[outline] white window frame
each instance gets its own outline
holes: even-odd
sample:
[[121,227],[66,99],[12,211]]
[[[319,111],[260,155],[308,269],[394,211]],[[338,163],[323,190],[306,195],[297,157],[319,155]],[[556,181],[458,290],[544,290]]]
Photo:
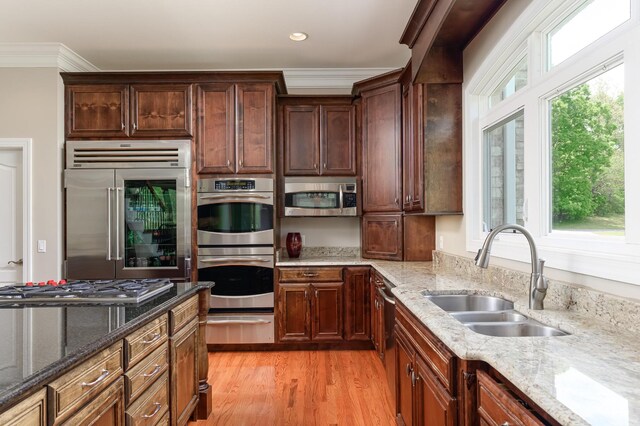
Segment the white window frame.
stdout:
[[[524,109],[525,165],[525,200],[524,217],[525,225],[535,237],[541,256],[546,259],[548,267],[640,285],[640,221],[631,219],[640,217],[640,194],[634,195],[633,182],[640,182],[640,168],[633,165],[640,156],[640,137],[640,82],[633,81],[633,76],[640,74],[640,32],[638,2],[631,0],[631,18],[601,38],[551,69],[547,69],[548,58],[546,47],[547,34],[585,0],[552,3],[545,0],[533,0],[502,37],[464,86],[464,149],[466,233],[466,247],[469,252],[475,252],[480,248],[486,236],[482,229],[483,209],[483,131],[510,116],[520,109]],[[548,108],[549,100],[601,72],[603,66],[611,67],[623,61],[625,66],[625,103],[624,107],[625,171],[625,237],[598,238],[574,232],[551,231],[550,198],[550,151],[548,125]],[[505,77],[522,58],[525,53],[528,58],[528,74],[527,85],[511,96],[489,108],[489,97]],[[529,263],[529,247],[521,235],[503,234],[493,243],[492,254],[498,257]]]

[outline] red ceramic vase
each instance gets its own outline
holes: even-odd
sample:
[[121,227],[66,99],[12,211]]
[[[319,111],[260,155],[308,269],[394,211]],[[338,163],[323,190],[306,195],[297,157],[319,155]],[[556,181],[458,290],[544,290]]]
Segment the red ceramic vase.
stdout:
[[286,247],[289,258],[298,258],[300,255],[302,247],[302,243],[301,234],[297,232],[287,233],[286,243]]

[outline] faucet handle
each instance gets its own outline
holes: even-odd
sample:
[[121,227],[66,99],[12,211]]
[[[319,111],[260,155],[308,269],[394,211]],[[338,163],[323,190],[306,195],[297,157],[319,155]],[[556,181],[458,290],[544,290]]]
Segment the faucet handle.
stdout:
[[543,276],[545,260],[543,259],[539,259],[538,266],[538,276],[536,284],[536,290],[546,292],[548,285],[547,279]]

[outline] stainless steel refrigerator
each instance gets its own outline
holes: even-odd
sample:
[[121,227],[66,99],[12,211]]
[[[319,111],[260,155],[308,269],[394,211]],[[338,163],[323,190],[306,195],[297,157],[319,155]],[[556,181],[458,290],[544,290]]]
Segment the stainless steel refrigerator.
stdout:
[[67,141],[64,182],[66,197],[66,259],[65,264],[66,278],[73,279],[175,278],[188,280],[190,272],[191,219],[190,208],[190,140],[155,141]]

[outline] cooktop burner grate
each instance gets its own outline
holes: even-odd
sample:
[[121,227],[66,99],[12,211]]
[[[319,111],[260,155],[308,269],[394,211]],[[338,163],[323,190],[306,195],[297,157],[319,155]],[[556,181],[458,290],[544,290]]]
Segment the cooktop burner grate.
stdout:
[[11,304],[39,304],[67,302],[90,303],[139,303],[149,299],[173,287],[173,283],[166,279],[147,279],[129,280],[78,280],[66,282],[62,281],[58,282],[52,281],[0,287],[0,305]]

